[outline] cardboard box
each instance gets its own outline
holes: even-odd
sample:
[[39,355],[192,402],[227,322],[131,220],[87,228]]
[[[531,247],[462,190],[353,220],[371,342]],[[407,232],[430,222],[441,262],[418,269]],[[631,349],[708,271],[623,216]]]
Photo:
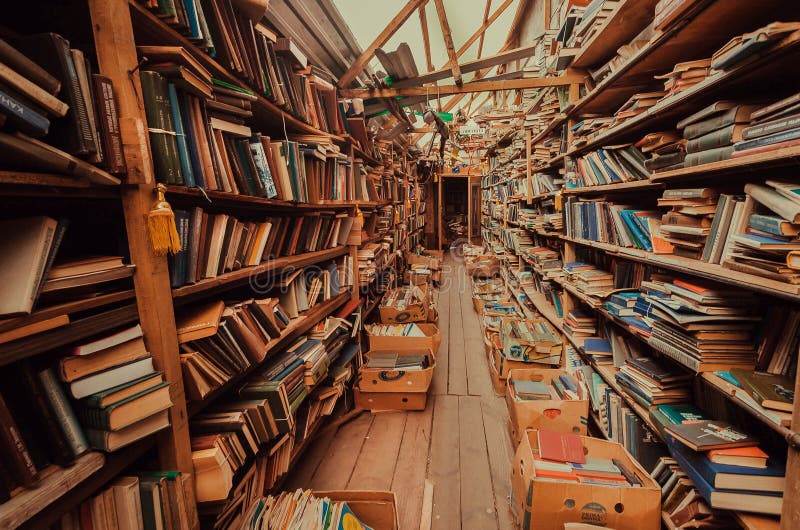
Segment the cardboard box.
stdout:
[[588,399],[578,400],[520,400],[516,398],[514,386],[510,381],[517,380],[550,382],[553,378],[566,373],[566,370],[528,368],[526,369],[514,369],[509,372],[505,398],[508,407],[511,424],[512,439],[518,444],[521,440],[522,433],[529,429],[544,429],[553,431],[583,435],[587,435],[588,411],[589,403]]
[[373,412],[384,411],[394,411],[399,410],[420,411],[426,408],[428,394],[425,392],[362,392],[356,384],[353,388],[354,393],[355,409],[369,410]]
[[495,359],[491,356],[489,356],[489,369],[493,387],[495,392],[499,395],[505,395],[506,388],[506,384],[507,380],[501,377],[499,373],[498,368],[495,364]]
[[430,323],[415,323],[425,335],[425,337],[395,336],[385,336],[373,335],[371,332],[371,326],[365,326],[369,342],[369,346],[370,350],[379,350],[388,351],[397,350],[404,351],[408,349],[416,350],[423,349],[429,349],[434,353],[434,357],[438,353],[442,338],[441,333],[436,324]]
[[404,274],[404,282],[411,285],[428,286],[433,280],[432,270],[427,269],[425,270],[406,270]]
[[531,362],[536,362],[549,365],[559,365],[563,351],[563,340],[560,330],[556,330],[545,318],[527,319],[526,322],[540,323],[545,325],[553,331],[559,341],[528,341],[516,336],[513,331],[514,318],[503,318],[500,330],[504,356],[508,359]]
[[[427,392],[431,382],[435,368],[435,357],[430,349],[419,348],[415,349],[411,348],[401,352],[410,354],[419,353],[428,355],[429,367],[422,370],[390,370],[367,368],[366,364],[359,369],[359,387],[362,392]],[[366,354],[368,358],[379,350],[371,350]],[[394,353],[398,352],[396,348],[383,351]]]
[[[430,294],[426,284],[418,287],[423,291],[423,295],[422,299],[415,303],[407,306],[403,311],[392,307],[385,306],[382,300],[379,311],[381,322],[387,324],[415,322],[424,322],[429,321],[429,313],[431,304],[430,299]],[[385,301],[388,297],[390,292],[383,297]]]
[[339,490],[333,491],[320,491],[314,490],[313,494],[318,497],[326,497],[336,501],[344,501],[362,523],[370,527],[374,530],[399,530],[399,523],[396,499],[393,492],[377,491],[363,491],[353,490],[343,491]]
[[433,256],[423,255],[419,255],[412,253],[407,253],[407,263],[410,265],[423,265],[427,267],[432,270],[441,270],[442,266],[441,259]]
[[602,527],[610,527],[620,530],[659,530],[661,521],[661,489],[645,470],[620,444],[600,439],[582,436],[584,451],[588,456],[619,460],[642,481],[643,487],[621,487],[540,480],[536,478],[533,462],[534,450],[538,451],[537,430],[526,430],[523,435],[512,468],[512,497],[513,511],[521,516],[521,529],[526,530],[562,530],[566,522],[587,523]]
[[498,347],[499,337],[495,336],[492,352],[492,356],[493,362],[497,369],[498,374],[503,380],[507,379],[510,371],[516,369],[545,368],[550,368],[549,365],[527,362],[505,358],[501,347]]

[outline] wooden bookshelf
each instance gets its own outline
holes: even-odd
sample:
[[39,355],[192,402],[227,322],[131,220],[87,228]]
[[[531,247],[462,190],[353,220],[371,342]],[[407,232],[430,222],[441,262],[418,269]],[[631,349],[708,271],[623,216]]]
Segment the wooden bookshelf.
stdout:
[[697,166],[656,173],[650,179],[655,182],[666,183],[674,181],[695,180],[709,178],[714,178],[724,175],[742,174],[751,175],[756,171],[774,168],[785,168],[789,170],[800,164],[800,147],[795,146],[776,150],[766,153],[760,153]]
[[539,313],[547,319],[556,329],[561,330],[563,322],[563,318],[559,317],[555,308],[546,297],[543,293],[537,292],[533,286],[523,286],[523,290],[528,299],[533,303]]
[[564,195],[598,195],[610,193],[620,193],[635,192],[644,190],[653,191],[664,189],[664,185],[650,180],[636,180],[638,181],[621,182],[595,186],[590,186],[574,188],[565,188],[561,193]]

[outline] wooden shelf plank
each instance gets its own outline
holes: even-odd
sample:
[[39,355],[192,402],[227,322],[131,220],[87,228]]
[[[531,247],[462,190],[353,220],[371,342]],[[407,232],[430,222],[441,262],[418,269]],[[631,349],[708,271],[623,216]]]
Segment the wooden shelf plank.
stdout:
[[330,249],[284,257],[268,261],[257,266],[244,268],[223,274],[214,278],[204,279],[196,283],[176,288],[172,290],[173,299],[182,303],[198,297],[220,292],[247,283],[254,276],[266,273],[274,273],[289,267],[297,268],[342,256],[348,252],[348,247],[344,245]]
[[539,292],[532,286],[523,286],[522,288],[528,298],[542,315],[559,330],[562,330],[563,318],[559,317],[554,306],[548,301],[544,294]]
[[723,174],[746,173],[750,174],[755,170],[765,169],[771,167],[779,167],[800,165],[800,147],[796,146],[776,150],[771,152],[754,154],[712,163],[657,173],[651,177],[654,182],[665,183],[672,181],[688,179],[696,179],[710,177],[717,177]]

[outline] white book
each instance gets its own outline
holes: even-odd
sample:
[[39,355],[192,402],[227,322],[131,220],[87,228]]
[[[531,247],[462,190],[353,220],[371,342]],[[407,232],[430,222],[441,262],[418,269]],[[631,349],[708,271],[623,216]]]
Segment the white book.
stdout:
[[152,357],[148,357],[107,370],[100,372],[72,382],[69,386],[70,393],[74,399],[80,399],[96,393],[101,392],[145,376],[154,372]]

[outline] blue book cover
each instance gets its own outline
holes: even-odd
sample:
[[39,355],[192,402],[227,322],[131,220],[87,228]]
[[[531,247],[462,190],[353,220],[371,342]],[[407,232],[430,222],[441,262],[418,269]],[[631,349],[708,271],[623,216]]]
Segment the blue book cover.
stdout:
[[627,324],[637,328],[649,334],[652,330],[650,326],[640,319],[635,317],[621,317],[621,320]]
[[601,338],[586,338],[584,342],[584,350],[587,351],[608,353],[612,353],[612,348],[610,343],[607,339]]
[[743,387],[736,377],[729,371],[716,371],[715,374],[716,375],[727,382],[734,385],[739,388],[743,388]]
[[3,90],[0,90],[0,112],[6,116],[9,124],[23,132],[31,136],[36,137],[44,136],[48,133],[50,122],[46,117],[40,114],[7,93]]
[[191,109],[190,95],[183,93],[178,93],[178,101],[180,113],[184,119],[182,123],[184,134],[186,138],[186,143],[195,183],[197,187],[205,188],[205,183],[204,170],[197,147],[197,133],[190,118],[191,114]]
[[191,187],[196,185],[191,165],[189,159],[189,154],[180,111],[176,87],[173,83],[168,83],[168,89],[169,103],[175,130],[181,171],[185,185]]
[[201,38],[199,23],[195,6],[195,0],[184,0],[184,4],[187,17],[189,33],[188,38],[197,39]]
[[597,154],[607,171],[613,182],[619,182],[623,181],[622,177],[615,172],[611,166],[607,161],[608,157],[603,149],[598,149]]

